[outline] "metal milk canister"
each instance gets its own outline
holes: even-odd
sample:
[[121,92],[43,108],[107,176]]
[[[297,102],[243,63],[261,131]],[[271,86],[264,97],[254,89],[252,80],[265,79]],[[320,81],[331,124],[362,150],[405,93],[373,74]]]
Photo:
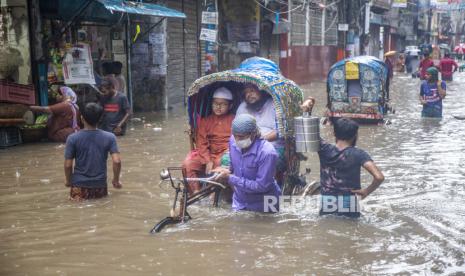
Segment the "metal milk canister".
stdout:
[[320,147],[320,131],[319,127],[320,123],[320,117],[310,116],[306,113],[303,114],[305,115],[294,118],[294,127],[296,143],[296,152],[315,152],[319,151]]

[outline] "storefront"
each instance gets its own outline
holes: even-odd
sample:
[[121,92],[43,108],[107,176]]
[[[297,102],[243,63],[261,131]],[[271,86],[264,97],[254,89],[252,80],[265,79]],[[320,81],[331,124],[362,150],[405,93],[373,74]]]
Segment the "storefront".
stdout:
[[[42,39],[42,55],[36,55],[37,70],[40,82],[47,82],[47,85],[41,84],[43,90],[53,84],[72,84],[78,95],[81,103],[96,100],[96,92],[94,84],[98,84],[102,77],[108,74],[120,74],[125,78],[126,87],[122,92],[127,95],[132,107],[136,111],[151,111],[164,108],[165,86],[167,74],[166,18],[185,18],[184,13],[158,5],[147,3],[139,3],[116,0],[87,0],[75,1],[53,0],[40,0],[39,5]],[[91,73],[84,65],[74,64],[73,70],[66,71],[67,67],[63,67],[66,61],[66,53],[74,55],[76,46],[89,50]],[[80,84],[72,80],[73,73],[80,74],[79,78],[85,76]],[[114,72],[114,64],[118,62],[121,67],[121,72]],[[44,99],[41,104],[46,104]],[[47,93],[41,90],[41,94]]]
[[[31,76],[31,66],[30,59],[31,55],[29,38],[30,34],[29,29],[28,6],[26,0],[22,0],[8,1],[4,0],[0,2],[0,76],[1,86],[0,101],[8,101],[29,104],[34,104],[36,99],[33,90],[33,79]],[[10,94],[9,90],[19,90],[23,96],[16,99],[14,91]]]
[[2,0],[0,3],[0,148],[15,145],[22,142],[19,126],[25,122],[23,115],[27,110],[26,105],[32,105],[36,103],[36,96],[33,84],[34,80],[31,75],[31,61],[29,21],[28,12],[28,1],[24,0]]

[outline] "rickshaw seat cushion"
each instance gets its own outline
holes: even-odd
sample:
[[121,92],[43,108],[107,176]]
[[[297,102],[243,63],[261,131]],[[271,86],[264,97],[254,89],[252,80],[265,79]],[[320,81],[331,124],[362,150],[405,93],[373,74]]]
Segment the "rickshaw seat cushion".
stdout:
[[[351,108],[350,104],[346,102],[332,102],[331,105],[331,111],[333,112],[348,113],[353,113],[353,111]],[[361,104],[360,113],[373,114],[379,113],[378,103],[365,102],[361,102]]]
[[226,152],[225,152],[221,158],[220,166],[223,167],[229,168],[230,164],[230,158],[229,151],[228,151]]

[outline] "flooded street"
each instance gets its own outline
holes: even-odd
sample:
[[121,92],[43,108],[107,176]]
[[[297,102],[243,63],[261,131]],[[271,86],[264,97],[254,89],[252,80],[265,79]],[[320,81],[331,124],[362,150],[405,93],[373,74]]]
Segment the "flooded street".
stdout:
[[[118,140],[123,162],[122,178],[123,190],[109,189],[110,194],[106,199],[77,203],[68,201],[68,188],[64,187],[63,159],[64,145],[51,143],[28,144],[0,150],[0,275],[40,275],[44,274],[75,275],[89,274],[96,275],[254,275],[277,274],[289,275],[366,274],[425,274],[463,275],[465,271],[465,146],[464,142],[465,121],[454,119],[452,115],[465,115],[465,73],[456,73],[454,83],[449,83],[442,121],[420,118],[421,108],[418,100],[419,80],[403,74],[396,75],[391,94],[396,113],[388,115],[391,124],[376,126],[362,126],[359,133],[358,146],[366,150],[384,173],[386,179],[379,189],[364,200],[364,212],[359,220],[320,218],[316,206],[303,209],[288,208],[279,214],[267,215],[248,213],[232,213],[228,204],[215,209],[199,204],[189,210],[194,219],[183,225],[172,226],[155,235],[148,234],[153,225],[168,215],[173,193],[166,183],[159,186],[159,171],[168,166],[179,166],[188,150],[186,115],[183,111],[154,114],[135,114],[137,118],[146,117],[145,123],[133,120],[127,135]],[[326,104],[325,83],[305,86],[305,93],[317,98],[315,115],[322,115]],[[312,168],[311,179],[319,179],[318,156],[309,152],[309,160],[300,167]],[[333,142],[331,127],[323,126],[322,136]],[[362,185],[368,186],[370,178],[364,172]]]

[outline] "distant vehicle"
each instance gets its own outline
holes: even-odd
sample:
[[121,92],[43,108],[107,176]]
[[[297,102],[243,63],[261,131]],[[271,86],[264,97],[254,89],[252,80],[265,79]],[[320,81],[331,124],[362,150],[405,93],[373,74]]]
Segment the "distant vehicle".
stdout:
[[414,45],[410,46],[406,46],[406,48],[404,52],[406,55],[409,54],[412,56],[418,56],[421,52],[421,51],[418,46]]
[[388,67],[384,62],[374,57],[368,56],[358,56],[351,58],[345,59],[334,64],[330,69],[327,79],[328,109],[326,113],[327,117],[332,121],[341,117],[350,118],[361,123],[377,123],[383,121],[387,112],[393,110],[388,103],[389,99],[387,90],[386,90],[388,78]]
[[421,53],[426,54],[431,54],[433,50],[433,45],[431,44],[423,43],[425,44],[421,44],[419,47],[421,51]]

